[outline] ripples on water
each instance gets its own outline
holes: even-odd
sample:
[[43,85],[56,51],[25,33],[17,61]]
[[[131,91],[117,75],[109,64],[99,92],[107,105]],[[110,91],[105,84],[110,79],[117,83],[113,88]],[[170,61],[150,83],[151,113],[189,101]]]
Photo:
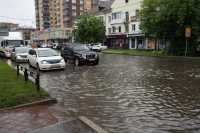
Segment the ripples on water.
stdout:
[[161,133],[178,132],[183,133],[200,132],[200,61],[196,60],[183,59],[179,58],[158,58],[136,57],[109,55],[101,55],[101,61],[99,66],[83,66],[74,68],[72,65],[67,66],[65,71],[42,73],[42,86],[49,89],[48,90],[53,96],[58,98],[65,108],[67,110],[75,112],[79,115],[85,115],[111,132],[116,133]]

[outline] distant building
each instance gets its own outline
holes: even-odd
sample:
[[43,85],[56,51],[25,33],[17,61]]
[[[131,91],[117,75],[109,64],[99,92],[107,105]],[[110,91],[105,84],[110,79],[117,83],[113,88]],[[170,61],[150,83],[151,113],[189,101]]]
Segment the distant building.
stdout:
[[[84,12],[84,0],[40,0],[35,0],[36,19],[36,26],[38,30],[42,30],[56,28],[71,28],[73,24],[74,19],[78,16],[83,12]],[[88,3],[87,8],[90,8]],[[89,1],[87,0],[85,0],[85,1]]]
[[36,16],[36,26],[38,30],[42,30],[50,28],[50,16],[49,5],[49,1],[51,0],[35,0],[35,4]]
[[0,22],[0,28],[4,28],[8,30],[8,31],[12,31],[17,29],[19,26],[19,24],[12,23],[6,22]]
[[31,34],[37,30],[34,28],[22,27],[20,27],[15,30],[22,33],[22,36],[23,40],[27,42],[28,43],[30,43],[31,38]]
[[140,30],[140,16],[139,14],[141,9],[141,5],[143,0],[116,0],[111,4],[111,8],[108,10],[102,10],[99,14],[98,12],[97,16],[102,18],[104,21],[106,28],[106,44],[111,48],[120,48],[139,49],[161,49],[165,46],[165,42],[161,40],[157,40],[154,38],[147,38],[144,33]]

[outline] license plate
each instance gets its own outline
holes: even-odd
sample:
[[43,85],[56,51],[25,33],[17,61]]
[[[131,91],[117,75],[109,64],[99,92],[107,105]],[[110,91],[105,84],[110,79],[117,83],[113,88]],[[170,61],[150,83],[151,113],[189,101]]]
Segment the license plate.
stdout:
[[59,68],[61,66],[57,65],[51,65],[51,68]]

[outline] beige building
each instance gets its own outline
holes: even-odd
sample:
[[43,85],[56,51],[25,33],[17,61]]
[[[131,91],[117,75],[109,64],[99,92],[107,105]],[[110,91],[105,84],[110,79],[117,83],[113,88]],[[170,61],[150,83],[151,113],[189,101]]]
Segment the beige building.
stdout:
[[[99,0],[35,0],[36,20],[36,25],[38,32],[33,33],[33,40],[39,39],[40,40],[45,40],[45,42],[46,42],[50,40],[54,41],[55,40],[59,40],[63,39],[64,40],[68,40],[69,38],[68,39],[70,33],[68,34],[65,32],[71,32],[73,29],[74,23],[77,17],[81,15],[83,12],[93,10],[94,8],[97,9],[97,7]],[[54,33],[56,37],[51,38]],[[61,34],[61,37],[56,36]],[[50,36],[51,32],[53,34]]]

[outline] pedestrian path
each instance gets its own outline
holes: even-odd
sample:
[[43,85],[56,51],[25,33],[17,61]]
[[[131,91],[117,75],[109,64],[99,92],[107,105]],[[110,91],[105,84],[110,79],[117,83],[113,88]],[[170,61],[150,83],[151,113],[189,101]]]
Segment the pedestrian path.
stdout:
[[25,133],[30,132],[34,130],[43,128],[47,126],[53,125],[57,123],[61,122],[65,120],[69,120],[72,118],[70,118],[64,113],[57,106],[53,105],[38,105],[36,106],[23,108],[6,111],[0,111],[0,133]]
[[76,119],[75,120],[75,116],[71,116],[71,114],[66,112],[59,104],[54,104],[56,105],[36,105],[31,107],[27,107],[16,109],[10,110],[0,111],[0,133],[105,133],[101,131],[103,130],[96,130],[95,126],[88,119],[84,117],[80,117]]
[[90,128],[79,120],[72,120],[74,121],[64,122],[60,123],[40,129],[36,130],[32,132],[29,133],[97,133],[92,129]]

